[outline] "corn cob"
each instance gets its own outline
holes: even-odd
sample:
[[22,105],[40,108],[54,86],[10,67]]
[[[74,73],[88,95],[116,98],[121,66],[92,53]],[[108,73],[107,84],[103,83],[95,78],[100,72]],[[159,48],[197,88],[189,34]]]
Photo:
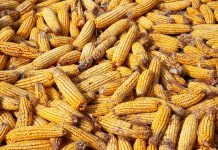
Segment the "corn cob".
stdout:
[[199,124],[198,131],[198,141],[201,146],[205,146],[210,147],[213,142],[214,138],[215,124],[215,114],[213,110],[209,110],[205,115]]
[[158,150],[158,147],[157,146],[153,144],[150,144],[148,145],[146,150]]
[[166,100],[168,99],[167,94],[162,85],[160,84],[155,84],[154,87],[154,94],[155,96],[160,98]]
[[111,98],[114,104],[115,103],[119,103],[123,101],[124,99],[129,93],[130,92],[134,89],[137,84],[138,79],[140,75],[141,74],[137,71],[133,72],[129,78],[125,81],[122,84],[113,94]]
[[47,1],[43,1],[35,5],[35,9],[38,9],[43,8],[55,3],[59,2],[59,0],[45,0]]
[[214,70],[210,70],[197,67],[189,65],[183,65],[183,68],[187,75],[193,78],[202,79],[206,79],[204,78],[208,79],[213,77],[214,75],[215,77],[215,73]]
[[170,17],[174,20],[176,24],[189,24],[190,23],[190,19],[189,21],[188,17],[182,15],[178,15],[177,14],[173,15],[170,15]]
[[143,16],[141,17],[137,20],[138,24],[142,26],[146,29],[148,30],[151,29],[154,24],[153,22],[146,17]]
[[80,33],[79,29],[74,21],[71,20],[70,23],[70,36],[73,38],[77,38],[78,37]]
[[59,10],[57,16],[58,14],[58,18],[61,28],[62,28],[62,32],[64,36],[68,36],[69,32],[70,20],[68,14],[68,8],[69,7],[65,6],[63,8]]
[[182,128],[179,138],[178,146],[178,150],[184,150],[182,149],[192,150],[193,147],[196,139],[197,133],[198,120],[197,119],[192,113],[191,115],[190,115],[186,117],[184,122]]
[[205,90],[207,94],[213,94],[218,93],[218,89],[215,87],[211,85],[205,84],[207,83],[199,82],[189,82],[188,84],[188,88],[192,90],[198,89],[201,90]]
[[18,100],[10,97],[4,96],[0,96],[1,101],[1,105],[0,108],[6,110],[17,110],[19,105],[19,104]]
[[51,87],[46,88],[46,93],[48,97],[48,99],[52,99],[52,100],[56,99],[60,99],[60,94],[54,87],[50,86]]
[[218,28],[217,24],[198,24],[200,25],[196,25],[192,27],[194,30],[200,30],[198,29],[207,30],[212,30],[217,31],[218,29]]
[[134,44],[133,42],[132,49],[133,54],[137,55],[137,57],[141,65],[142,64],[143,66],[147,66],[148,60],[148,55],[142,44],[138,42],[135,42]]
[[63,109],[60,113],[59,109],[55,108],[46,107],[42,105],[38,104],[35,108],[36,114],[45,119],[53,122],[60,123],[58,122],[63,122],[76,123],[78,121],[76,117],[72,115],[68,112],[67,111],[63,111]]
[[160,147],[159,148],[163,150],[167,148],[174,148],[176,147],[177,139],[180,129],[181,125],[181,122],[179,117],[175,115],[173,115],[170,120],[170,122],[168,126],[164,136],[163,139],[163,140]]
[[54,3],[48,6],[50,8],[56,12],[59,12],[57,11],[65,7],[68,8],[70,8],[70,6],[72,2],[71,0],[67,1],[62,1]]
[[205,22],[208,24],[214,24],[215,22],[215,18],[213,13],[209,6],[205,4],[202,4],[200,7],[200,11],[204,18],[205,18]]
[[43,12],[43,17],[46,23],[49,27],[54,33],[59,34],[61,31],[61,27],[57,17],[55,13],[52,9],[48,8],[44,8],[42,14]]
[[114,137],[116,136],[110,133],[109,135],[110,139],[108,142],[106,150],[118,150],[118,142],[116,137]]
[[158,14],[153,12],[150,12],[146,14],[146,16],[148,19],[156,24],[161,24],[174,23],[174,22],[173,18]]
[[93,133],[101,139],[105,141],[106,143],[109,139],[109,137],[108,133],[107,133],[100,131],[95,131],[97,132]]
[[77,86],[81,92],[88,92],[97,91],[101,85],[102,85],[112,80],[114,80],[119,79],[121,75],[120,74],[118,71],[112,71],[102,74],[93,76],[83,81],[78,84],[77,85]]
[[59,89],[63,95],[67,100],[67,101],[73,108],[80,109],[84,109],[86,106],[86,101],[84,97],[77,88],[67,75],[61,70],[59,69],[55,69],[54,72],[53,77],[54,75],[54,80]]
[[75,39],[70,37],[64,36],[53,36],[55,37],[51,37],[50,40],[49,38],[50,44],[52,47],[57,47],[69,44],[72,44],[74,40]]
[[184,33],[189,32],[191,31],[191,27],[189,25],[179,24],[162,24],[158,25],[154,25],[153,28],[155,33],[166,34],[180,34]]
[[207,4],[212,10],[216,10],[218,5],[218,2],[216,1],[209,1]]
[[105,115],[110,112],[110,111],[114,106],[114,104],[110,103],[100,103],[102,104],[97,104],[91,105],[87,107],[87,112],[93,116],[96,117]]
[[0,33],[1,31],[0,36],[0,41],[8,42],[11,41],[15,33],[14,32],[11,28],[6,27],[7,29],[3,31],[1,29]]
[[34,8],[34,1],[30,0],[27,0],[25,1],[16,7],[16,10],[20,13],[18,14],[22,15],[30,11]]
[[21,37],[22,36],[15,35],[13,38],[13,42],[19,43],[19,44],[24,46],[28,46],[32,48],[38,49],[38,47],[37,43],[36,43],[32,41],[28,41]]
[[87,10],[94,13],[95,14],[97,14],[98,10],[98,6],[99,7],[94,1],[90,0],[82,0],[82,3]]
[[[0,28],[2,28],[7,26],[11,26],[13,23],[13,18],[11,17],[12,16],[6,15],[0,18]],[[1,7],[1,6],[0,5],[0,7]]]
[[129,30],[127,34],[125,36],[120,42],[116,48],[116,49],[113,55],[112,62],[117,66],[118,66],[122,65],[126,58],[136,37],[136,34],[137,30],[136,26],[132,26]]
[[158,5],[158,8],[161,10],[177,11],[179,11],[185,9],[191,5],[191,1],[187,0],[181,0],[183,1],[178,1],[166,3],[162,3]]
[[32,125],[34,126],[41,125],[47,125],[48,123],[46,120],[39,116],[34,114],[33,117],[33,121]]
[[49,51],[50,49],[49,41],[47,36],[45,32],[41,31],[38,33],[37,40],[37,42],[39,46],[39,50],[43,52]]
[[136,139],[134,143],[133,148],[135,150],[146,150],[146,141],[142,139]]
[[133,150],[133,149],[129,141],[123,137],[119,136],[118,137],[118,146],[119,150]]
[[[38,126],[28,126],[17,128],[12,130],[7,134],[6,139],[8,144],[22,141],[29,140],[34,140],[50,138],[55,137],[60,137],[64,135],[64,131],[63,128],[49,125],[40,125]],[[16,138],[19,136],[21,138]]]
[[203,57],[204,53],[199,49],[193,46],[185,46],[183,50],[183,51],[185,54],[196,55],[198,57]]
[[137,57],[138,56],[132,53],[129,53],[127,57],[127,58],[126,62],[130,69],[131,68],[133,70],[145,69],[143,68],[145,67],[141,65]]
[[86,131],[76,127],[69,124],[62,124],[63,128],[65,128],[69,133],[70,140],[71,139],[75,141],[83,141],[89,145],[87,146],[89,146],[98,150],[106,149],[106,145],[105,142],[92,134]]
[[5,71],[0,71],[0,81],[8,82],[9,83],[13,83],[17,81],[21,74],[21,72],[13,70],[3,70]]
[[11,9],[15,9],[19,4],[19,2],[17,1],[5,1],[1,3],[0,6],[0,10]]
[[[117,7],[111,11],[104,14],[96,18],[95,22],[97,30],[98,29],[100,29],[111,25],[112,24],[113,24],[121,19],[126,16],[126,14],[130,8],[132,8],[135,4],[133,3],[129,3],[131,4],[125,4]],[[116,32],[117,34],[117,31]]]
[[218,38],[218,31],[209,30],[207,29],[208,30],[204,29],[198,29],[194,30],[191,34],[192,36],[196,38],[199,37],[203,38],[204,39],[209,40],[214,38]]
[[76,63],[78,63],[81,55],[81,52],[76,50],[74,51],[69,52],[61,57],[60,58],[58,62],[58,64],[63,65],[68,65]]
[[132,8],[131,7],[127,14],[129,18],[135,18],[140,16],[149,11],[157,4],[157,0],[148,0],[144,1],[140,3]]
[[75,141],[77,142],[73,142],[63,147],[62,150],[84,150],[86,146],[86,144],[82,141]]
[[40,101],[38,103],[43,105],[46,106],[47,106],[48,100],[48,98],[44,87],[41,83],[37,82],[36,81],[34,85],[36,98]]
[[1,121],[0,124],[0,143],[2,143],[2,142],[6,136],[8,132],[9,132],[11,128],[9,124],[7,122]]
[[201,4],[201,0],[191,0],[192,4],[192,7],[196,9],[198,9],[199,8]]
[[58,61],[60,57],[69,52],[72,50],[72,46],[70,45],[63,45],[65,46],[61,46],[54,49],[45,53],[39,57],[35,59],[32,63],[34,67],[36,70],[41,69],[48,67],[53,64],[57,62]]
[[8,58],[8,56],[2,53],[0,53],[0,70],[3,70],[6,65]]
[[82,50],[85,45],[89,42],[90,42],[90,41],[95,30],[95,25],[94,21],[90,21],[90,20],[86,22],[81,31],[79,35],[75,40],[73,43],[73,44],[78,50]]
[[39,16],[37,19],[36,24],[37,28],[38,28],[45,32],[49,32],[52,30],[45,24],[44,19],[42,16]]
[[18,128],[27,126],[31,126],[32,124],[33,119],[32,116],[33,113],[32,106],[31,102],[29,101],[28,100],[26,97],[22,96],[21,98],[20,96],[19,112],[19,113],[16,124],[15,128]]
[[133,123],[140,124],[144,125],[143,124],[145,125],[152,124],[152,121],[156,118],[156,114],[158,113],[154,112],[152,113],[144,113],[132,114],[125,116],[125,120],[130,122]]
[[10,127],[10,129],[16,128],[15,127],[15,121],[12,115],[9,111],[4,110],[0,110],[0,122],[8,123]]
[[199,57],[190,56],[186,54],[178,53],[175,54],[175,59],[176,59],[178,63],[182,64],[191,65],[197,65],[199,61]]

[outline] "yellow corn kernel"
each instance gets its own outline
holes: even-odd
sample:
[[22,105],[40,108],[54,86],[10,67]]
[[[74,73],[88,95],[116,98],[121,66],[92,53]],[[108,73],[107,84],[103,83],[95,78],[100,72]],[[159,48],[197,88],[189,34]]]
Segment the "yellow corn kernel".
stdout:
[[182,128],[179,138],[178,146],[178,150],[182,150],[186,149],[188,150],[192,150],[193,146],[194,146],[197,135],[198,120],[197,119],[195,116],[195,115],[192,114],[186,117],[184,122]]
[[27,101],[29,100],[25,97],[23,96],[21,97],[20,98],[19,110],[19,114],[18,116],[15,128],[18,128],[32,125],[33,120],[33,116],[32,116],[33,114],[32,105],[30,101]]
[[106,131],[117,135],[130,137],[135,138],[147,139],[150,135],[150,129],[149,131],[148,127],[143,126],[139,126],[126,121],[121,120],[114,118],[112,118],[104,116],[105,117],[99,117],[99,122],[100,124]]
[[61,57],[60,58],[58,62],[58,64],[63,65],[61,66],[65,65],[68,65],[76,63],[78,63],[81,55],[81,52],[76,50],[74,51],[69,52]]
[[68,144],[61,149],[63,150],[81,150],[85,149],[86,145],[83,141],[75,141],[77,142],[73,142],[69,144]]
[[64,7],[58,11],[58,14],[57,12],[59,22],[62,29],[62,32],[64,36],[68,36],[69,32],[70,22],[68,11],[68,7],[66,6]]
[[130,8],[132,8],[135,4],[133,3],[129,3],[131,4],[125,4],[117,7],[111,11],[108,12],[96,18],[95,22],[97,30],[98,29],[100,29],[108,26],[115,23],[116,22],[124,17]]
[[114,136],[116,135],[114,135],[110,133],[109,132],[109,136],[110,138],[108,142],[106,150],[118,150],[118,142],[116,137]]
[[85,109],[86,105],[86,101],[84,97],[80,92],[78,89],[70,79],[63,71],[59,69],[55,69],[53,74],[54,80],[58,88],[66,99],[69,104],[74,108],[79,109]]
[[145,96],[150,86],[153,82],[153,75],[151,70],[147,70],[143,71],[138,80],[138,82],[136,86],[136,92],[137,96]]
[[136,21],[140,24],[138,25],[140,25],[144,27],[145,29],[150,30],[154,24],[151,20],[146,17],[143,16],[141,17]]
[[41,53],[36,49],[26,46],[23,45],[10,42],[6,42],[0,41],[0,51],[5,54],[12,56],[19,57],[34,58],[38,57]]
[[149,11],[157,4],[157,0],[146,0],[138,4],[132,8],[130,8],[127,14],[129,18],[135,18],[140,16]]
[[46,107],[42,105],[38,104],[37,106],[36,104],[35,110],[36,114],[45,119],[49,121],[51,121],[57,123],[63,122],[68,123],[66,122],[73,123],[77,123],[77,121],[78,121],[76,116],[71,115],[69,112],[61,110],[60,112],[60,110],[56,108]]
[[[11,41],[15,33],[14,32],[11,28],[6,27],[4,28],[0,31],[0,41],[3,41],[7,42]],[[2,30],[5,29],[4,31]]]
[[41,125],[47,125],[48,123],[48,121],[47,121],[41,117],[37,115],[34,114],[33,117],[33,121],[32,125],[34,126]]
[[206,23],[209,24],[214,24],[215,22],[215,18],[213,13],[209,6],[205,4],[201,4],[203,5],[200,5],[200,11],[204,18]]
[[38,33],[38,40],[39,50],[43,52],[49,51],[50,50],[50,46],[49,43],[48,38],[45,32],[41,31]]
[[20,13],[18,14],[22,15],[30,11],[34,8],[34,4],[35,2],[31,0],[27,0],[25,1],[16,7],[16,10]]
[[202,119],[199,124],[198,129],[198,142],[201,146],[205,146],[208,147],[212,146],[214,138],[215,126],[215,114],[213,110],[209,110]]
[[41,69],[46,68],[52,65],[58,61],[60,57],[67,53],[71,51],[73,47],[71,46],[73,45],[65,45],[58,47],[52,50],[46,52],[40,56],[35,59],[32,63],[35,69]]
[[6,65],[6,64],[8,60],[8,56],[2,53],[0,53],[0,70],[3,70]]
[[45,32],[50,32],[51,30],[45,23],[43,18],[44,17],[40,16],[38,17],[37,18],[36,24],[37,28],[38,28]]
[[146,15],[147,18],[156,24],[161,24],[174,23],[174,22],[173,18],[162,15],[152,12],[148,13]]
[[93,54],[95,47],[96,46],[92,43],[87,43],[83,48],[80,58],[79,62],[79,66],[78,66],[80,71],[82,71],[88,68],[92,65],[93,59]]
[[134,89],[137,84],[138,78],[139,80],[140,73],[137,71],[136,71],[132,73],[128,79],[124,81],[120,87],[114,92],[111,98],[113,103],[118,103],[122,102],[127,95]]
[[52,37],[49,39],[51,47],[52,46],[53,47],[57,47],[69,44],[73,44],[74,38],[69,37],[65,36],[56,36]]
[[64,124],[66,123],[62,124],[63,128],[65,128],[69,133],[69,138],[73,140],[74,141],[83,141],[89,145],[87,146],[89,146],[98,150],[106,149],[106,145],[104,141],[100,139],[96,136],[88,132],[77,127],[73,126],[69,124]]
[[200,79],[209,79],[214,77],[215,75],[215,74],[214,70],[205,69],[189,65],[183,65],[183,69],[185,73],[189,76],[193,78]]
[[39,3],[35,5],[35,9],[38,9],[49,6],[49,5],[59,2],[59,0],[48,0],[40,2]]
[[53,32],[57,34],[61,33],[61,27],[57,17],[55,13],[52,9],[48,8],[44,8],[42,14],[43,12],[43,17],[46,23]]
[[121,150],[132,150],[133,149],[129,141],[123,137],[119,136],[118,137],[118,149]]
[[6,122],[5,121],[1,121],[0,124],[0,143],[2,143],[2,142],[5,138],[7,134],[10,130],[11,129],[10,125]]
[[171,118],[168,126],[164,136],[163,139],[162,143],[161,144],[160,149],[164,149],[163,150],[166,148],[164,147],[176,148],[177,140],[178,135],[181,127],[181,122],[179,117],[175,115],[174,114]]
[[189,25],[179,24],[161,24],[157,25],[154,25],[153,28],[155,33],[166,34],[180,34],[184,33],[189,32],[191,31],[191,27]]
[[[9,132],[6,137],[7,143],[9,144],[22,141],[30,140],[34,140],[50,138],[55,137],[60,137],[64,135],[64,131],[63,128],[49,125],[40,125],[38,126],[27,126],[14,129]],[[17,138],[18,137],[20,138]]]
[[136,34],[137,30],[136,26],[132,26],[129,30],[128,32],[121,40],[116,48],[116,49],[113,55],[112,62],[117,66],[121,66],[124,62],[129,52],[134,41],[136,37]]
[[20,80],[15,83],[16,86],[24,89],[34,89],[34,86],[35,82],[39,82],[40,83],[44,86],[49,86],[53,85],[54,81],[53,83],[53,78],[52,73],[44,73],[46,74],[42,74],[27,78],[23,79]]
[[185,9],[191,5],[191,1],[187,0],[181,0],[183,1],[178,1],[172,2],[162,3],[158,5],[158,8],[161,10],[177,11],[181,11],[181,10]]
[[108,82],[114,80],[119,79],[121,76],[119,72],[117,71],[110,71],[108,72],[103,74],[95,75],[83,81],[78,84],[77,85],[78,88],[83,92],[91,92],[96,91],[100,88],[99,87]]
[[151,139],[150,140],[155,143],[156,143],[161,139],[164,134],[166,129],[167,129],[168,123],[170,119],[171,115],[171,108],[167,105],[164,104],[160,106],[157,112],[157,116],[156,117],[153,121],[151,126],[152,132],[153,134]]
[[44,87],[42,83],[37,82],[36,81],[34,85],[35,87],[35,94],[37,99],[39,100],[38,103],[43,105],[46,106],[47,106],[48,100],[48,98]]

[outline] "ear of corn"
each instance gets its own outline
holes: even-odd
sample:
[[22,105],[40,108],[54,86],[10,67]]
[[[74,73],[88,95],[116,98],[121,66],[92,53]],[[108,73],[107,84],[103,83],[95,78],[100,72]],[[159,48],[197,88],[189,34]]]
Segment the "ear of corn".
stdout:
[[132,147],[129,141],[123,137],[119,136],[118,137],[118,146],[119,150],[132,150]]

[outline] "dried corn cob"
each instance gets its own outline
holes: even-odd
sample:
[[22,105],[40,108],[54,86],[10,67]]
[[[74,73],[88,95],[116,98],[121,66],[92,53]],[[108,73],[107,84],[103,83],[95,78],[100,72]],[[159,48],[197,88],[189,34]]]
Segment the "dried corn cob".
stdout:
[[60,0],[48,0],[40,2],[39,3],[35,5],[35,9],[38,9],[46,7],[50,5],[58,2]]
[[2,31],[1,29],[0,37],[0,41],[8,42],[11,41],[14,35],[14,31],[10,28],[6,29],[8,30]]
[[87,112],[93,116],[96,117],[105,115],[110,112],[110,111],[114,106],[114,104],[110,103],[100,103],[102,104],[97,104],[91,105],[87,107]]
[[9,132],[11,128],[9,124],[7,122],[3,121],[1,121],[0,124],[0,143],[2,143],[2,142],[6,136],[8,132]]
[[216,9],[218,5],[218,2],[216,1],[210,1],[206,4],[213,10],[217,10]]
[[7,83],[12,83],[16,82],[21,75],[21,72],[14,70],[3,70],[5,71],[0,71],[0,81],[9,82]]
[[145,125],[152,124],[152,121],[156,118],[156,114],[158,113],[154,112],[152,113],[144,113],[132,114],[125,116],[125,120],[133,123],[143,124]]
[[37,28],[38,28],[45,32],[50,32],[51,30],[45,23],[43,17],[41,16],[40,15],[37,19],[36,24]]
[[155,33],[166,34],[180,34],[184,33],[189,32],[191,31],[191,27],[189,25],[179,24],[162,24],[158,25],[154,25],[153,28]]
[[94,13],[95,14],[97,14],[98,10],[98,6],[94,1],[90,0],[82,0],[82,3],[87,10]]
[[53,36],[55,37],[51,37],[49,40],[51,46],[53,47],[57,47],[69,44],[73,44],[74,38],[69,37],[65,36]]
[[209,85],[203,82],[189,82],[188,84],[188,88],[192,90],[198,89],[201,90],[205,90],[207,94],[213,94],[218,93],[218,89],[215,87],[211,85]]
[[142,139],[136,139],[134,143],[133,148],[135,150],[146,150],[146,141]]
[[42,83],[37,82],[36,81],[34,85],[36,98],[40,101],[38,103],[43,105],[46,106],[47,106],[48,100],[48,99],[44,86],[43,87]]
[[86,146],[86,144],[82,141],[75,141],[77,142],[73,142],[63,147],[62,150],[84,150]]
[[59,10],[57,16],[58,14],[58,18],[61,28],[62,28],[62,32],[64,36],[68,36],[69,32],[70,21],[68,13],[68,8],[69,7],[65,6],[63,8]]
[[0,53],[0,70],[3,70],[6,65],[8,58],[8,56],[2,53]]
[[33,121],[32,125],[34,126],[41,125],[47,125],[48,123],[46,120],[39,116],[34,114],[33,117]]
[[158,8],[161,10],[177,11],[179,11],[185,9],[191,5],[191,1],[187,0],[181,0],[183,1],[178,1],[166,3],[162,3],[158,5]]
[[10,125],[10,129],[16,128],[15,127],[15,121],[12,115],[9,111],[4,110],[0,110],[0,122],[4,122],[9,124]]
[[205,18],[205,22],[208,24],[214,24],[215,22],[215,18],[213,13],[209,6],[205,4],[202,4],[200,7],[200,11],[204,18]]
[[78,63],[81,55],[81,52],[76,50],[74,51],[69,52],[61,57],[60,58],[58,62],[58,64],[63,65],[68,65],[76,63]]
[[9,97],[5,96],[1,96],[0,98],[1,100],[1,104],[0,108],[6,110],[17,110],[19,106],[19,101],[16,99]]
[[41,31],[38,33],[37,40],[37,42],[39,46],[39,50],[43,52],[49,51],[50,49],[49,41],[47,36],[45,32]]
[[150,12],[146,14],[146,17],[150,20],[156,24],[161,24],[174,23],[174,22],[173,18],[158,14],[153,12]]
[[16,10],[20,13],[18,14],[22,15],[30,11],[34,8],[34,4],[36,1],[31,0],[27,0],[25,1],[16,7]]
[[123,137],[122,136],[118,136],[118,146],[119,150],[132,150],[133,149],[129,141]]
[[[6,15],[0,18],[0,28],[2,28],[7,26],[11,26],[13,23],[13,18],[11,17],[12,16]],[[0,5],[0,7],[1,7],[1,6]]]

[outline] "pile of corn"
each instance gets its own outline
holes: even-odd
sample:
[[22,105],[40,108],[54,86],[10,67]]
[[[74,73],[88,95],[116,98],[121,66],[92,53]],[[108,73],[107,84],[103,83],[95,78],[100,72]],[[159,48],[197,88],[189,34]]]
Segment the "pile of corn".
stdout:
[[0,150],[17,150],[21,149],[38,150],[49,149],[60,150],[82,150],[86,149],[107,150],[189,150],[195,149],[204,150],[215,150],[218,146],[218,78],[218,1],[208,0],[78,0],[0,0],[0,145]]

